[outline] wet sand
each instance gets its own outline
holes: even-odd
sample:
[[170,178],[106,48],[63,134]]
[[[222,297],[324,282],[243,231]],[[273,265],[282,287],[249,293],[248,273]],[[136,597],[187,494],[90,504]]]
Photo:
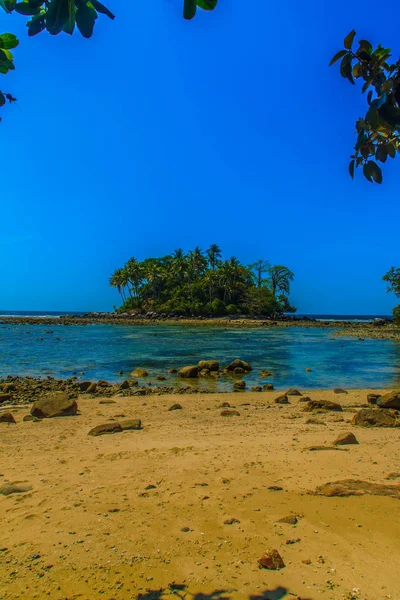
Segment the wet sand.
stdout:
[[[324,497],[308,493],[322,484],[347,478],[394,485],[400,484],[400,428],[368,429],[352,426],[350,421],[358,406],[366,404],[367,390],[338,395],[330,391],[303,392],[310,398],[339,401],[345,411],[316,414],[304,413],[301,397],[290,396],[290,405],[273,404],[278,392],[149,397],[114,397],[114,404],[100,404],[100,398],[78,397],[79,415],[28,423],[21,420],[31,406],[11,407],[17,424],[0,424],[0,486],[6,482],[26,482],[32,486],[32,491],[0,497],[0,599],[33,598],[71,599],[192,598],[312,599],[400,600],[400,580],[397,573],[400,562],[400,500],[381,496]],[[93,426],[122,419],[141,418],[144,429],[97,437],[87,436]],[[258,568],[258,559],[270,548],[278,550],[286,566],[277,572]],[[330,446],[339,433],[354,432],[360,445],[342,446],[337,450],[309,451],[310,446]],[[220,405],[227,401],[241,416],[222,417]],[[276,522],[286,516],[297,516],[297,525]],[[167,411],[174,402],[182,405],[182,410]],[[387,480],[388,473],[399,473],[399,479]]]

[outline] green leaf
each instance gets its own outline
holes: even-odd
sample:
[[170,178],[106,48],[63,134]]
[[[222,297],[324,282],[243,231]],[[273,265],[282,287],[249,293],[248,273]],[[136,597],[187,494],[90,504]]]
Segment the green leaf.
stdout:
[[370,161],[366,163],[364,163],[363,168],[363,173],[366,179],[372,183],[373,183],[372,175],[371,172]]
[[349,173],[352,179],[354,179],[355,161],[354,159],[350,162],[349,167]]
[[95,10],[87,3],[81,3],[78,8],[76,15],[76,23],[80,32],[84,38],[89,38],[92,36],[95,23],[97,18],[97,14]]
[[0,90],[0,107],[4,106],[6,103],[6,99],[3,93]]
[[366,40],[360,40],[359,43],[359,48],[360,52],[361,50],[369,54],[369,56],[372,52],[373,47],[371,43]]
[[196,13],[197,5],[197,4],[196,0],[184,0],[184,4],[183,15],[185,19],[189,20],[193,19]]
[[33,16],[39,13],[40,9],[39,7],[35,7],[29,6],[31,5],[26,2],[18,2],[15,6],[16,13],[17,12],[25,16]]
[[392,158],[395,158],[396,154],[396,151],[394,146],[392,143],[388,143],[386,146],[388,155]]
[[340,51],[334,55],[329,64],[329,66],[331,66],[341,58],[347,54],[348,53],[347,50],[342,50]]
[[366,122],[373,128],[371,129],[376,129],[378,128],[380,123],[379,116],[377,109],[377,107],[372,103],[365,117]]
[[369,105],[371,104],[372,94],[373,96],[373,92],[374,91],[370,90],[367,95],[367,101]]
[[67,24],[69,19],[69,8],[71,3],[70,0],[50,0],[46,17],[46,28],[48,32],[52,35],[58,35],[64,28]]
[[373,161],[368,161],[369,166],[370,164],[369,171],[372,177],[376,183],[381,184],[383,179],[382,175],[382,171],[380,167]]
[[352,57],[350,53],[347,53],[342,60],[340,66],[340,74],[341,72],[342,77],[346,78],[353,84],[354,84],[354,80],[352,74]]
[[204,10],[213,10],[216,8],[218,0],[197,0],[197,5]]
[[356,34],[356,32],[354,29],[345,37],[344,42],[344,46],[345,48],[350,50],[352,46],[353,41]]
[[98,13],[104,14],[108,16],[109,18],[113,20],[115,19],[115,15],[106,7],[103,4],[96,0],[91,0],[91,3]]
[[7,49],[12,49],[17,47],[19,43],[19,41],[15,35],[7,33],[3,33],[5,34],[0,34],[0,48]]
[[75,29],[76,11],[75,1],[73,0],[68,0],[68,16],[63,26],[63,31],[71,35]]
[[39,14],[31,19],[31,20],[27,22],[28,32],[28,36],[31,37],[38,34],[44,30],[46,26],[45,18],[45,14]]
[[7,13],[9,13],[10,12],[5,1],[6,0],[0,0],[0,7]]
[[376,149],[375,156],[378,161],[385,163],[387,159],[388,153],[388,151],[386,145],[379,145]]

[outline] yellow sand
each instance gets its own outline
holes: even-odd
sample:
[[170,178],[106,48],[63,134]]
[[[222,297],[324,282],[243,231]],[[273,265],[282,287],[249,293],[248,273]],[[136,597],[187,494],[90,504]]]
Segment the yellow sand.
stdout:
[[[400,600],[400,501],[389,497],[366,496],[345,498],[328,498],[307,494],[323,483],[349,478],[399,485],[400,479],[391,482],[384,478],[389,472],[400,472],[400,429],[357,429],[350,424],[355,405],[366,404],[366,390],[340,395],[318,390],[307,393],[311,398],[337,400],[347,409],[342,413],[330,413],[316,416],[325,424],[305,424],[311,415],[301,411],[304,406],[296,396],[287,407],[272,404],[277,392],[151,397],[115,398],[115,404],[101,406],[98,399],[79,398],[80,413],[77,417],[46,420],[38,423],[21,422],[29,407],[13,410],[18,425],[0,424],[0,483],[22,481],[33,485],[30,493],[0,497],[0,599],[32,598],[71,599],[135,599],[148,590],[165,590],[159,594],[146,594],[145,598],[202,597],[219,589],[225,592],[212,598],[271,598]],[[143,430],[98,437],[87,436],[92,426],[122,418],[142,418]],[[342,451],[305,452],[310,445],[330,445],[339,433],[353,431],[361,444]],[[287,567],[279,571],[261,570],[257,561],[268,548],[278,549]],[[220,417],[220,404],[227,401],[241,413],[239,417]],[[292,514],[299,515],[298,525],[279,524],[276,520]],[[166,409],[178,401],[184,410],[170,412]],[[235,518],[241,523],[223,524],[228,518]],[[170,584],[179,584],[183,588],[173,591]],[[283,487],[283,491],[268,490],[270,486]]]

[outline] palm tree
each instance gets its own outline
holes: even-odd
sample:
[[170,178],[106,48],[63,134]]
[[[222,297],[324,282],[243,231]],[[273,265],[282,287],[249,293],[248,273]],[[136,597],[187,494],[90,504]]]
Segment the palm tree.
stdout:
[[192,264],[195,276],[196,277],[200,276],[205,270],[207,266],[207,261],[201,249],[197,245],[194,250],[189,252],[188,259]]
[[161,267],[155,259],[149,259],[143,262],[143,271],[144,275],[151,287],[153,300],[157,300],[159,290],[159,286],[161,282],[164,277],[164,273]]
[[271,266],[268,271],[270,276],[270,283],[272,292],[275,297],[278,290],[287,294],[291,293],[290,292],[290,284],[294,277],[294,273],[284,266]]
[[113,272],[109,279],[109,283],[111,287],[113,287],[117,288],[121,296],[123,302],[127,301],[126,300],[124,289],[125,278],[123,273],[123,269],[119,268]]
[[129,284],[131,285],[130,294],[133,289],[135,299],[138,298],[139,294],[140,287],[143,281],[143,275],[141,266],[139,262],[134,258],[128,260],[125,266]]
[[173,252],[172,259],[172,274],[177,278],[178,282],[182,282],[186,266],[186,258],[184,252],[180,247]]
[[256,280],[256,284],[258,288],[261,288],[265,280],[263,278],[263,274],[266,273],[271,266],[269,262],[270,261],[262,260],[261,259],[252,264],[248,267],[253,271],[255,271]]
[[222,251],[218,245],[216,244],[211,244],[207,251],[206,250],[206,254],[208,258],[208,262],[211,269],[214,270],[218,264],[218,263],[222,256]]
[[217,281],[217,273],[211,270],[207,270],[203,276],[202,278],[202,282],[204,286],[208,291],[209,295],[209,299],[210,303],[213,301],[214,297],[214,292]]

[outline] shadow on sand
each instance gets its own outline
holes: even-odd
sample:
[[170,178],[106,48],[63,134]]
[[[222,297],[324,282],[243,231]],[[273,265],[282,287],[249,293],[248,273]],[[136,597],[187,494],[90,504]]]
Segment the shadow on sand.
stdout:
[[[186,586],[177,584],[169,587],[168,590],[149,590],[145,593],[141,593],[135,598],[138,600],[161,600],[165,598],[165,594],[168,593],[183,600],[186,596]],[[276,587],[278,588],[263,591],[256,594],[249,594],[249,600],[283,600],[288,593],[288,589],[281,587]],[[231,592],[227,590],[216,590],[208,594],[203,593],[189,594],[190,600],[232,600]],[[298,596],[296,600],[311,600],[311,599]]]

